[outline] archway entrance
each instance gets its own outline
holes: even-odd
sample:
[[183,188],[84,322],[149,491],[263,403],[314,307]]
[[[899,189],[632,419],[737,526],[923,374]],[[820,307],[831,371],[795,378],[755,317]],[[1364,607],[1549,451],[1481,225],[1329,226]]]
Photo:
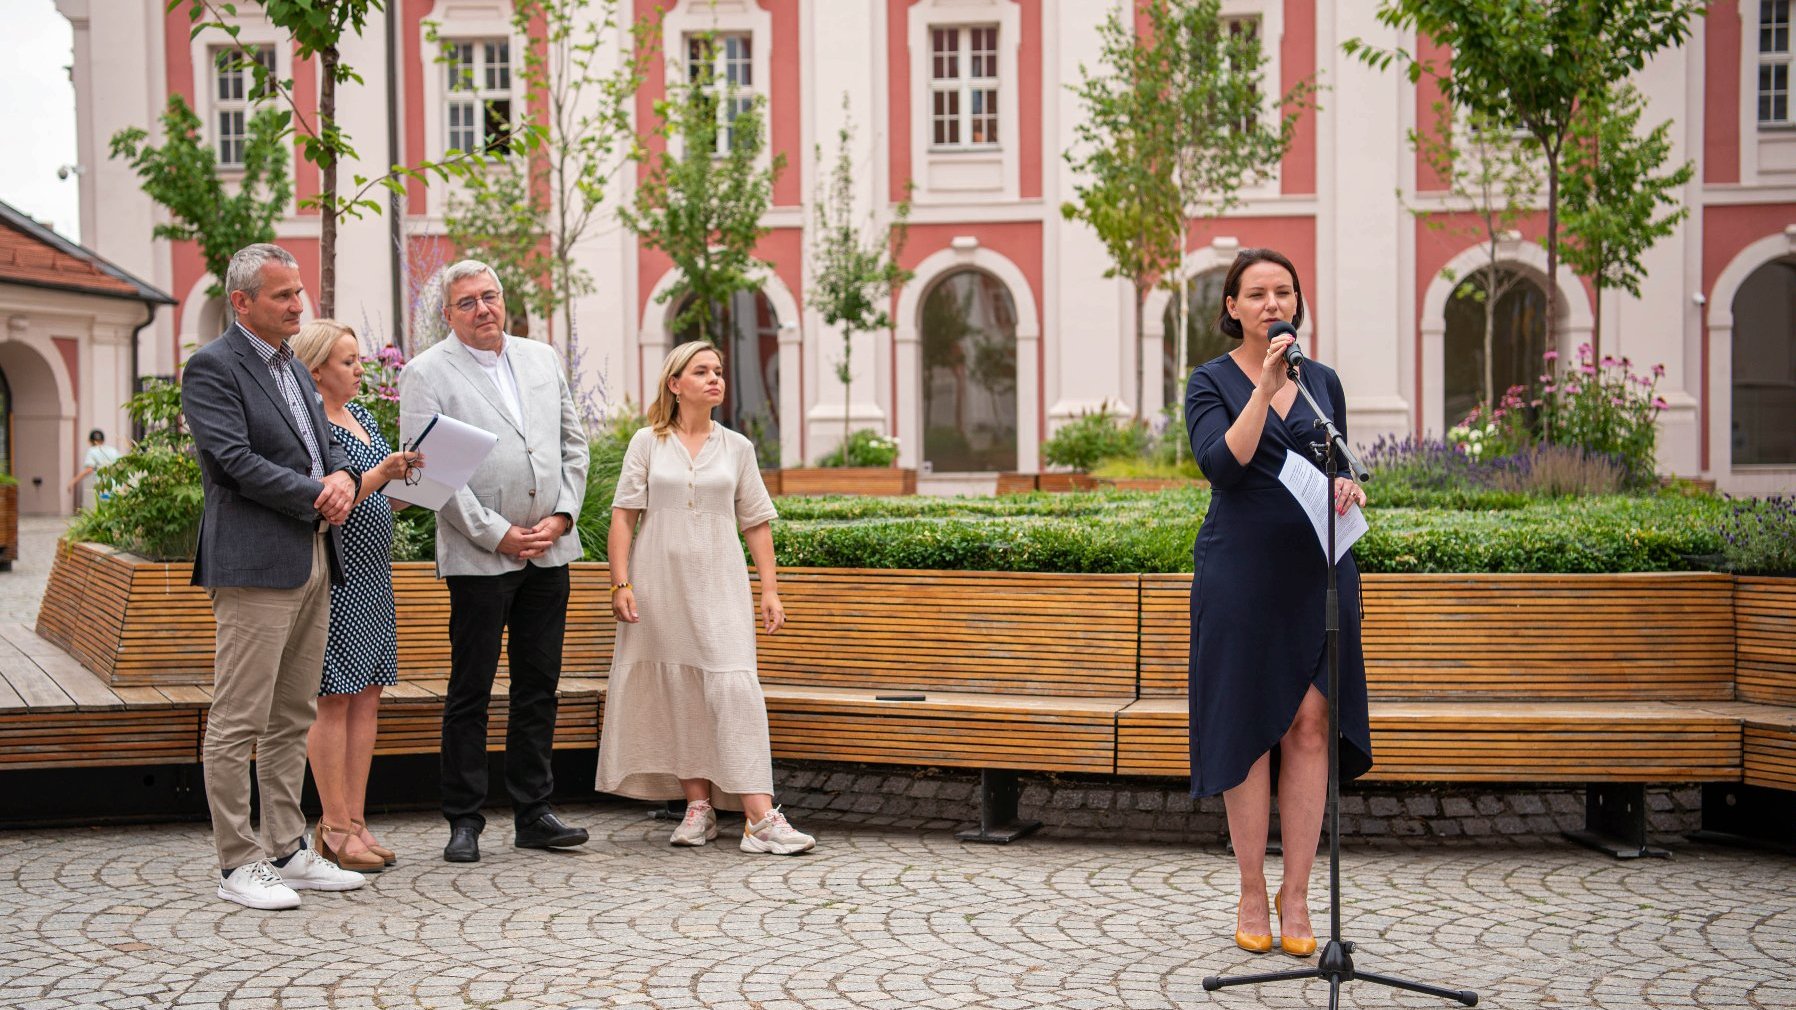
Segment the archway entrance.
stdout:
[[1796,465],[1796,256],[1764,264],[1752,273],[1736,293],[1733,304],[1731,425],[1730,432],[1733,465]]
[[59,380],[49,360],[33,344],[16,340],[0,340],[0,390],[4,390],[4,468],[18,480],[19,513],[43,515],[62,514],[66,508],[65,483],[72,472],[70,459],[73,404],[62,403]]
[[[1499,287],[1506,287],[1496,301],[1491,338],[1493,398],[1498,399],[1513,385],[1530,385],[1541,373],[1546,345],[1546,303],[1544,291],[1532,276],[1501,267]],[[1443,367],[1443,420],[1447,426],[1457,425],[1484,400],[1485,308],[1480,286],[1469,281],[1458,286],[1444,309]]]
[[922,348],[923,460],[935,472],[1016,470],[1017,463],[1017,360],[1016,307],[1007,286],[991,273],[967,267],[947,274],[933,285],[923,301],[919,328]]
[[[780,323],[766,294],[758,291],[734,293],[722,312],[722,331],[728,335],[724,343],[726,390],[719,419],[728,427],[747,436],[755,445],[762,461],[777,460],[780,441],[779,404],[779,339]],[[689,325],[673,334],[675,345],[697,339],[704,334],[699,325]],[[687,297],[669,317],[677,318],[693,300]]]

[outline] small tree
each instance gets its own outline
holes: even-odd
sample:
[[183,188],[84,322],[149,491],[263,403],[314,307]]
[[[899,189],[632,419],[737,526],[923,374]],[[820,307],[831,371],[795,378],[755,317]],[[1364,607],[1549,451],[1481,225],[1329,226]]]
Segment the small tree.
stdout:
[[216,150],[202,137],[202,123],[180,95],[174,94],[160,119],[164,141],[160,147],[150,145],[145,130],[133,126],[119,131],[110,138],[111,157],[126,159],[141,180],[144,193],[168,210],[172,221],[155,225],[152,236],[175,241],[194,240],[213,282],[206,293],[213,297],[224,297],[224,279],[231,256],[246,245],[274,240],[274,223],[282,217],[293,192],[287,161],[284,116],[272,110],[260,110],[248,121],[242,168],[235,194],[227,190],[219,178]]
[[[1486,265],[1461,281],[1458,288],[1482,303],[1484,310],[1482,404],[1490,408],[1497,403],[1493,373],[1495,312],[1498,301],[1523,280],[1523,274],[1499,268],[1501,243],[1532,209],[1541,184],[1532,138],[1478,113],[1467,114],[1460,128],[1455,129],[1452,107],[1443,101],[1435,104],[1435,129],[1428,131],[1409,130],[1409,141],[1435,175],[1447,183],[1447,210],[1468,213],[1476,224],[1458,231],[1471,233],[1486,249]],[[1433,208],[1412,210],[1431,229],[1451,228]]]
[[[864,231],[854,212],[855,177],[852,147],[854,132],[846,93],[843,100],[844,124],[838,133],[839,151],[826,191],[820,184],[815,200],[815,229],[812,242],[811,302],[827,324],[841,326],[842,355],[835,372],[844,389],[843,447],[850,443],[851,369],[853,334],[890,328],[892,321],[889,309],[892,292],[914,276],[898,264],[906,239],[910,205],[907,198],[895,208],[891,224],[880,226],[877,213],[870,213]],[[823,164],[823,152],[820,144],[815,149],[817,164]]]
[[[669,323],[675,331],[694,325],[721,347],[725,347],[724,312],[734,294],[759,288],[754,248],[768,230],[761,222],[771,203],[773,182],[786,163],[783,154],[775,154],[764,167],[760,162],[764,149],[763,101],[758,95],[745,100],[732,89],[718,86],[705,60],[695,80],[673,84],[653,108],[659,124],[651,128],[667,142],[663,150],[649,158],[649,172],[637,189],[634,206],[619,207],[619,217],[648,247],[662,250],[674,263],[679,275],[657,300],[677,304],[690,299]],[[726,142],[719,151],[720,115],[727,108],[735,111],[727,126]],[[670,81],[680,69],[677,64],[669,67]]]
[[1564,257],[1573,271],[1590,280],[1596,292],[1596,311],[1592,334],[1593,357],[1601,360],[1601,293],[1617,286],[1638,298],[1644,270],[1640,257],[1688,216],[1688,209],[1681,206],[1676,192],[1694,176],[1694,163],[1686,162],[1668,174],[1658,174],[1670,156],[1669,120],[1642,136],[1637,129],[1645,105],[1637,89],[1625,83],[1580,105],[1566,150],[1563,193]]
[[1138,350],[1134,403],[1136,417],[1141,416],[1145,379],[1139,350],[1145,343],[1144,307],[1148,291],[1156,282],[1171,275],[1180,259],[1185,221],[1179,191],[1174,178],[1176,127],[1175,106],[1165,99],[1171,90],[1172,65],[1156,48],[1156,39],[1139,39],[1114,7],[1099,28],[1101,72],[1095,74],[1080,65],[1080,83],[1072,89],[1079,96],[1083,113],[1074,126],[1076,146],[1063,155],[1082,179],[1074,185],[1075,200],[1062,204],[1063,217],[1091,225],[1112,261],[1104,276],[1127,278],[1134,292],[1135,345]]
[[1381,0],[1377,20],[1389,27],[1426,36],[1450,52],[1450,65],[1441,65],[1400,48],[1385,50],[1354,37],[1343,44],[1344,51],[1379,69],[1400,63],[1413,83],[1427,76],[1437,80],[1448,103],[1502,125],[1522,128],[1532,135],[1544,160],[1547,191],[1547,322],[1549,347],[1557,342],[1557,267],[1560,250],[1560,191],[1564,150],[1579,104],[1601,97],[1607,89],[1643,67],[1652,55],[1689,37],[1692,20],[1704,10],[1704,0],[1414,0]]
[[[532,185],[528,164],[513,158],[480,174],[478,183],[447,195],[444,213],[444,229],[449,240],[461,256],[477,258],[493,268],[504,290],[508,320],[521,321],[533,316],[546,320],[556,307],[556,292],[548,281],[553,275],[543,230],[549,209],[541,189]],[[513,332],[525,332],[513,324]]]
[[[353,67],[341,61],[340,45],[347,36],[360,36],[371,13],[382,10],[385,0],[257,0],[267,21],[291,35],[299,59],[317,59],[320,82],[315,120],[305,117],[296,99],[292,80],[275,78],[241,39],[241,27],[233,22],[240,6],[230,0],[165,0],[168,12],[187,7],[193,37],[207,30],[221,31],[237,46],[240,68],[254,74],[256,90],[286,105],[283,121],[287,136],[297,138],[303,158],[320,168],[320,193],[303,201],[301,206],[320,210],[320,269],[319,312],[325,316],[335,315],[336,241],[340,217],[382,212],[381,204],[368,195],[377,186],[402,196],[407,181],[465,176],[488,158],[483,152],[458,152],[442,161],[427,161],[415,166],[392,165],[388,171],[374,176],[351,175],[356,190],[345,197],[340,192],[338,170],[342,162],[358,162],[360,157],[337,122],[337,93],[339,85],[364,82]],[[536,132],[518,129],[505,143],[519,154],[535,146]]]

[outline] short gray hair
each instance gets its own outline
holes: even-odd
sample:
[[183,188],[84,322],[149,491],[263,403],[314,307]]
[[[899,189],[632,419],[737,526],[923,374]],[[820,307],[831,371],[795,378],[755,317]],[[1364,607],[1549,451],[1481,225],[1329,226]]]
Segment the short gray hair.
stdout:
[[446,312],[451,303],[449,293],[453,284],[461,280],[477,276],[483,273],[491,277],[503,298],[503,285],[493,268],[481,261],[473,259],[464,259],[449,266],[443,270],[440,283],[440,295],[443,308]]
[[256,243],[239,250],[233,255],[226,272],[225,285],[227,293],[241,290],[253,299],[258,296],[263,281],[262,269],[268,262],[275,262],[297,269],[299,264],[291,254],[279,246],[268,243]]

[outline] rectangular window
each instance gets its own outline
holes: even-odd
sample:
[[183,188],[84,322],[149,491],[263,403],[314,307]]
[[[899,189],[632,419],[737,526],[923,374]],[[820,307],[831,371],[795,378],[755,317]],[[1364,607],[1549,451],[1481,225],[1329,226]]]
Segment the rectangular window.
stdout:
[[717,111],[718,121],[716,154],[726,154],[734,142],[732,125],[736,118],[752,107],[755,100],[752,37],[745,33],[689,36],[687,40],[688,80],[702,92]]
[[[1251,42],[1259,40],[1260,19],[1256,16],[1223,17],[1222,22],[1231,43],[1239,44],[1243,39]],[[1249,132],[1253,124],[1248,118],[1234,124],[1235,131],[1241,133]],[[1250,87],[1253,99],[1257,108],[1260,97],[1260,92],[1257,79]]]
[[999,89],[998,30],[996,26],[946,26],[931,28],[930,125],[931,146],[935,148],[996,148],[999,142]]
[[253,64],[259,64],[265,71],[265,79],[273,79],[275,71],[275,51],[269,46],[252,47],[247,53],[234,47],[217,47],[212,50],[214,77],[213,101],[216,151],[220,167],[234,169],[243,167],[248,120],[253,114],[255,105],[266,97],[265,89],[257,88],[258,75]]
[[451,151],[506,153],[512,119],[511,69],[508,39],[449,42],[445,45],[443,59],[447,74],[446,109],[447,149]]
[[1788,125],[1792,123],[1790,104],[1790,74],[1792,55],[1790,36],[1791,20],[1791,0],[1761,0],[1759,8],[1758,83],[1758,123],[1766,125]]

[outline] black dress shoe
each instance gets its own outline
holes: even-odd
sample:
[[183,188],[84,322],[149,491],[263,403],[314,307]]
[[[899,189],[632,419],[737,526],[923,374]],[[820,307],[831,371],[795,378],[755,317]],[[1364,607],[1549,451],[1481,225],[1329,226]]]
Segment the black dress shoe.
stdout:
[[480,858],[478,841],[481,828],[471,824],[452,825],[451,837],[444,850],[443,857],[446,862],[458,862],[467,863],[478,862]]
[[554,812],[545,812],[540,817],[526,825],[517,828],[515,847],[544,849],[569,847],[585,844],[590,837],[585,829],[571,826],[563,822]]

